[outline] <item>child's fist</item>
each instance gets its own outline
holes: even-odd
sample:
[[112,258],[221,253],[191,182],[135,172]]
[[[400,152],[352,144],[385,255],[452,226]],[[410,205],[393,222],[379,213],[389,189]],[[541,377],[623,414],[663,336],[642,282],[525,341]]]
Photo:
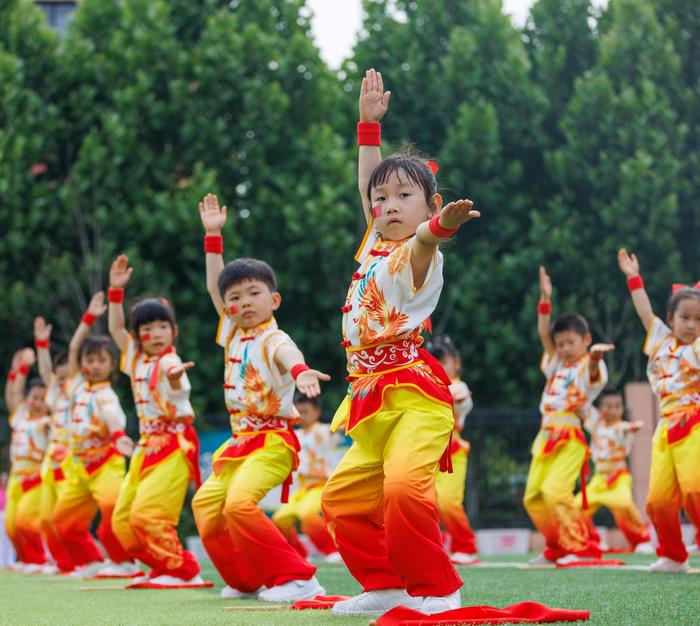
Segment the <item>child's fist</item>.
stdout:
[[226,222],[227,216],[227,206],[220,207],[217,196],[210,193],[205,196],[199,204],[200,217],[205,230],[209,234],[220,234]]
[[359,103],[360,121],[373,122],[379,122],[388,110],[388,105],[391,94],[390,91],[384,91],[382,75],[373,69],[368,69],[362,81]]
[[128,283],[134,268],[128,267],[128,257],[122,254],[117,257],[112,263],[109,274],[110,284],[111,288],[123,289]]
[[623,248],[618,253],[618,263],[621,270],[628,278],[639,274],[639,265],[638,260],[635,254],[629,255],[627,251]]

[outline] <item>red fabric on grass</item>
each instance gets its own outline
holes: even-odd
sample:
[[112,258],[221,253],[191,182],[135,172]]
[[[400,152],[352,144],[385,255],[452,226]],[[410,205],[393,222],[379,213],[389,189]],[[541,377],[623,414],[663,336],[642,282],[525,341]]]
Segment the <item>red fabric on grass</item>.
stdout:
[[331,609],[335,603],[340,601],[349,599],[349,596],[332,596],[318,595],[313,598],[305,600],[300,600],[294,603],[291,607],[292,610],[321,609]]
[[551,608],[537,602],[524,602],[508,606],[502,609],[488,606],[465,607],[436,614],[429,615],[404,607],[398,607],[387,612],[375,621],[376,626],[418,626],[480,624],[526,623],[541,623],[585,621],[590,618],[590,611],[584,610],[574,610]]

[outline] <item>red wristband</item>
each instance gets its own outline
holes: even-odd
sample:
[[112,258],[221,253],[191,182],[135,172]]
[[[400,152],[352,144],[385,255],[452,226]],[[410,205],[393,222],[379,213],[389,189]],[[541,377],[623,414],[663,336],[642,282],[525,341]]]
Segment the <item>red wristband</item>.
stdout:
[[429,227],[430,231],[435,237],[442,238],[446,238],[451,236],[459,230],[459,227],[452,229],[447,229],[441,226],[439,222],[439,214],[436,214],[429,222]]
[[636,290],[644,288],[644,283],[642,278],[640,274],[627,278],[627,283],[628,289],[630,293]]
[[14,370],[10,370],[7,375],[7,380],[10,381],[14,381],[16,378],[16,373]]
[[357,123],[357,130],[358,146],[381,146],[381,124],[378,122],[361,122],[363,121]]
[[304,363],[299,363],[291,367],[290,373],[295,381],[299,375],[303,372],[312,369]]
[[110,303],[119,304],[123,303],[124,299],[124,288],[111,288],[111,286],[108,290],[108,302]]
[[26,377],[30,372],[30,368],[28,365],[24,364],[18,368],[17,373],[22,375]]
[[551,314],[552,306],[550,301],[539,300],[537,310],[538,314],[546,315]]
[[125,432],[121,430],[119,430],[112,433],[111,438],[112,443],[116,443],[120,438],[125,437],[127,436]]
[[205,235],[204,240],[204,249],[205,253],[223,254],[223,239],[222,235]]
[[47,338],[47,340],[35,340],[35,347],[38,349],[49,349],[50,347],[50,342]]
[[92,314],[88,311],[86,311],[83,315],[80,321],[88,326],[92,326],[95,322],[97,318]]

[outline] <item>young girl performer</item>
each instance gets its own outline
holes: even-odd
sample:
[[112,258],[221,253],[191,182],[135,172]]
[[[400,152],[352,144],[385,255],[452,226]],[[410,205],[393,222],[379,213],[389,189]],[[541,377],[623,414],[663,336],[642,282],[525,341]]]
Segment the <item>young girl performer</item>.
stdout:
[[[130,332],[126,330],[123,306],[124,289],[133,273],[126,256],[120,255],[113,263],[110,271],[109,308],[109,330],[121,353],[121,370],[130,377],[141,437],[131,460],[129,471],[122,485],[113,516],[113,530],[130,555],[152,568],[149,579],[132,583],[131,587],[168,588],[187,588],[209,586],[199,575],[200,569],[195,557],[181,546],[176,530],[190,478],[199,486],[198,438],[193,426],[194,412],[189,400],[191,387],[185,371],[195,365],[191,362],[183,363],[175,351],[174,345],[178,332],[173,309],[165,300],[150,298],[139,301],[131,309],[129,319]],[[133,442],[122,432],[120,436],[123,445],[133,448]],[[113,572],[102,570],[103,575]]]
[[694,286],[674,285],[665,323],[655,316],[641,277],[637,258],[623,249],[618,254],[619,267],[625,275],[635,309],[647,333],[644,351],[649,357],[647,375],[653,390],[660,402],[661,418],[654,432],[650,480],[646,510],[656,530],[659,544],[657,550],[658,560],[649,567],[652,572],[688,572],[688,554],[682,539],[679,511],[682,505],[694,525],[700,525],[700,282]]
[[69,373],[68,392],[72,399],[69,431],[72,460],[68,467],[67,485],[58,495],[52,521],[62,540],[77,566],[71,576],[78,578],[91,578],[105,565],[102,555],[90,533],[90,526],[98,510],[101,518],[97,533],[110,560],[125,570],[139,571],[112,531],[111,517],[125,471],[124,454],[130,450],[118,445],[127,420],[110,382],[116,363],[110,338],[102,336],[90,336],[90,330],[95,321],[107,311],[102,291],[94,295],[71,340],[69,347]]
[[49,442],[50,419],[44,399],[46,388],[40,379],[31,379],[24,394],[28,374],[36,359],[34,351],[27,347],[19,353],[8,381],[5,398],[10,414],[9,422],[12,432],[10,450],[11,470],[5,519],[7,533],[13,543],[21,565],[20,571],[31,574],[42,572],[46,564],[39,517],[41,486],[41,464]]
[[442,287],[442,257],[437,244],[454,234],[463,223],[480,216],[465,199],[443,206],[433,171],[424,161],[399,154],[382,160],[380,148],[380,121],[386,112],[390,93],[384,93],[381,75],[369,69],[361,85],[359,134],[359,186],[368,230],[357,258],[361,265],[353,276],[343,308],[343,345],[346,349],[350,384],[348,394],[334,417],[333,429],[343,426],[355,441],[326,484],[321,502],[331,533],[349,570],[364,588],[362,593],[333,607],[335,615],[379,615],[400,604],[431,614],[459,607],[461,581],[443,547],[435,498],[435,475],[441,456],[449,462],[449,444],[454,425],[449,379],[437,361],[421,347],[421,334],[437,304]]

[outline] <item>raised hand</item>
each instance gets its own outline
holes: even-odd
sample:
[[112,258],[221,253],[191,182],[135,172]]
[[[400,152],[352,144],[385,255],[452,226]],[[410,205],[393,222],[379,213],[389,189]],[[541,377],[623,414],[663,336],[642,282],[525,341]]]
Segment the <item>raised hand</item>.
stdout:
[[540,295],[542,301],[550,301],[552,296],[552,285],[551,280],[544,267],[545,266],[539,266],[539,273]]
[[181,363],[173,366],[167,370],[166,374],[171,384],[179,380],[185,371],[194,367],[195,363],[191,361],[183,363]]
[[448,229],[453,229],[469,221],[480,217],[480,212],[473,209],[473,202],[470,200],[460,199],[449,203],[442,208],[440,212],[439,222],[442,227]]
[[599,360],[603,358],[605,354],[615,349],[614,344],[598,343],[591,346],[589,350],[590,356],[595,360]]
[[626,249],[619,249],[618,256],[618,263],[621,270],[628,278],[639,274],[639,263],[635,254],[629,255]]
[[21,365],[22,361],[22,349],[19,349],[14,353],[11,364],[11,370],[16,372]]
[[37,341],[46,341],[50,340],[52,329],[52,325],[46,323],[43,317],[39,316],[34,319],[34,339]]
[[134,269],[128,266],[128,257],[122,254],[117,257],[112,263],[109,274],[110,287],[119,289],[119,288],[123,289],[128,283],[131,277],[133,270]]
[[104,291],[97,291],[92,297],[88,305],[87,311],[91,314],[96,318],[101,317],[107,310],[107,306],[104,301]]
[[384,91],[382,75],[373,69],[368,69],[362,81],[359,102],[360,121],[373,122],[379,122],[387,112],[391,91]]
[[320,381],[326,382],[332,379],[330,376],[313,369],[309,369],[300,373],[297,377],[296,384],[298,390],[309,398],[317,397],[321,393],[320,386]]
[[207,234],[220,234],[226,222],[227,216],[227,206],[219,207],[217,195],[209,193],[205,196],[199,204],[199,209],[201,220]]
[[26,366],[30,368],[36,363],[36,356],[35,351],[31,348],[25,348],[21,350],[20,357],[20,365]]

